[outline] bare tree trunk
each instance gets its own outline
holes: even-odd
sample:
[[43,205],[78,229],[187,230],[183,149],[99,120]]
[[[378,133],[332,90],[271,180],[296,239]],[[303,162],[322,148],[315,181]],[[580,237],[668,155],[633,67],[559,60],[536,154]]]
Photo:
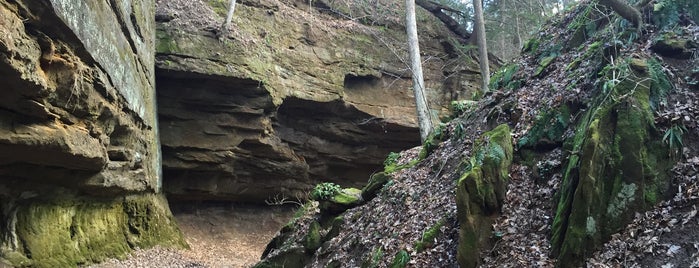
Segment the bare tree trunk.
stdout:
[[406,0],[406,29],[408,37],[408,42],[412,73],[413,89],[416,103],[416,107],[420,131],[421,141],[424,143],[427,137],[432,130],[432,123],[427,100],[425,96],[424,88],[424,82],[420,56],[420,52],[417,31],[415,11],[415,0]]
[[515,14],[516,18],[515,22],[516,34],[516,48],[518,52],[521,50],[522,46],[522,37],[520,27],[520,22],[519,11],[517,10],[515,10]]
[[222,32],[226,32],[229,30],[229,26],[231,22],[234,13],[236,2],[236,0],[230,0],[230,2],[229,7],[226,19],[224,23],[221,27]]
[[481,91],[484,92],[488,91],[488,86],[490,77],[489,73],[488,56],[486,39],[486,35],[484,23],[483,12],[482,0],[473,0],[475,19],[476,28],[475,32],[477,37],[477,43],[479,51],[479,58],[482,81]]

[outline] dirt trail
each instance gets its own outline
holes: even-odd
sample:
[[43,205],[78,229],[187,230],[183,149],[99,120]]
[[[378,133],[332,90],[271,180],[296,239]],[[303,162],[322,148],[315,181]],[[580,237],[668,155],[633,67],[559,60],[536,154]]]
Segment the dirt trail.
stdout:
[[259,261],[260,256],[268,243],[282,226],[288,222],[294,211],[288,208],[261,206],[250,206],[234,205],[220,206],[208,206],[204,208],[184,209],[174,208],[173,212],[190,246],[190,250],[182,252],[184,256],[210,267],[249,267]]
[[174,215],[190,246],[190,250],[174,250],[157,247],[152,249],[135,251],[124,260],[109,260],[101,264],[89,266],[95,268],[169,267],[224,267],[229,268],[250,267],[259,261],[260,256],[268,243],[280,228],[289,221],[294,212],[294,208],[274,206],[256,206],[233,204],[171,204]]

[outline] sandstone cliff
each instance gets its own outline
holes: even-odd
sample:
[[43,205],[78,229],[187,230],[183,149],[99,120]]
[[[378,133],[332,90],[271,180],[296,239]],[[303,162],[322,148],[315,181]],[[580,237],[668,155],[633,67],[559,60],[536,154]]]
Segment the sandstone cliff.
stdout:
[[0,1],[0,76],[2,80],[0,105],[0,256],[17,266],[64,267],[121,256],[134,247],[148,247],[156,244],[183,245],[181,234],[172,220],[167,203],[160,195],[160,159],[155,108],[154,73],[154,2],[147,0],[97,2],[57,0],[47,1]]
[[[380,169],[380,164],[389,152],[402,150],[419,144],[410,74],[403,58],[407,58],[405,30],[401,25],[402,7],[391,0],[372,13],[382,18],[371,18],[355,10],[359,6],[348,6],[342,1],[313,1],[314,6],[309,6],[307,1],[272,0],[239,2],[234,16],[232,32],[222,34],[217,30],[226,10],[226,1],[192,1],[164,0],[158,2],[156,73],[163,153],[164,187],[171,197],[190,199],[220,199],[259,202],[277,195],[292,198],[304,195],[311,185],[321,181],[331,181],[346,185],[362,184],[370,174]],[[459,46],[458,38],[426,11],[418,13],[426,82],[432,111],[437,119],[453,98],[469,98],[478,78],[478,66]]]

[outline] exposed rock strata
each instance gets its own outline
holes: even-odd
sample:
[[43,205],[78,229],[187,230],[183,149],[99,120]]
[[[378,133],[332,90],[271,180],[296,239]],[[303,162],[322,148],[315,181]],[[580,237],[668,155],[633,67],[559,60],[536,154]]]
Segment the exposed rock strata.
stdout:
[[36,267],[64,267],[123,255],[132,247],[146,247],[161,243],[182,245],[183,241],[171,217],[166,201],[156,194],[160,188],[160,160],[154,98],[154,1],[70,1],[64,0],[28,1],[0,1],[0,75],[3,79],[0,101],[0,256],[16,265],[32,265]]
[[[157,12],[162,20],[158,23],[156,67],[164,157],[165,189],[174,198],[199,199],[221,199],[260,202],[277,195],[293,198],[304,194],[314,183],[330,180],[348,186],[364,183],[370,174],[380,169],[386,154],[420,144],[408,69],[401,60],[406,54],[404,29],[396,24],[370,27],[342,17],[336,13],[326,14],[328,2],[317,9],[291,1],[242,2],[236,9],[232,33],[222,35],[214,30],[226,8],[213,1],[160,1]],[[421,32],[424,67],[429,100],[436,118],[452,99],[468,97],[478,76],[477,65],[455,49],[454,36],[424,9],[420,17],[426,20]]]

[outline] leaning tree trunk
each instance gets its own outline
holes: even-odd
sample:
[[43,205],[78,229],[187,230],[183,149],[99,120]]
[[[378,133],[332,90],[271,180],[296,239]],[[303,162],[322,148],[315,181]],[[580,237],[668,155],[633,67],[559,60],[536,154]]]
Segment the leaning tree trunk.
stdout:
[[425,98],[423,73],[421,63],[417,31],[415,11],[415,0],[406,0],[406,29],[408,37],[408,42],[411,65],[413,85],[413,89],[416,103],[416,107],[420,131],[421,141],[424,143],[427,137],[432,130],[432,123],[426,97]]
[[229,26],[231,22],[234,13],[236,2],[236,0],[230,0],[229,8],[228,11],[226,19],[224,23],[221,27],[222,32],[226,32],[229,30]]
[[482,81],[481,90],[483,93],[487,91],[490,78],[489,71],[487,46],[486,39],[486,35],[484,23],[483,13],[482,0],[473,0],[475,18],[477,43],[479,51],[479,58]]

